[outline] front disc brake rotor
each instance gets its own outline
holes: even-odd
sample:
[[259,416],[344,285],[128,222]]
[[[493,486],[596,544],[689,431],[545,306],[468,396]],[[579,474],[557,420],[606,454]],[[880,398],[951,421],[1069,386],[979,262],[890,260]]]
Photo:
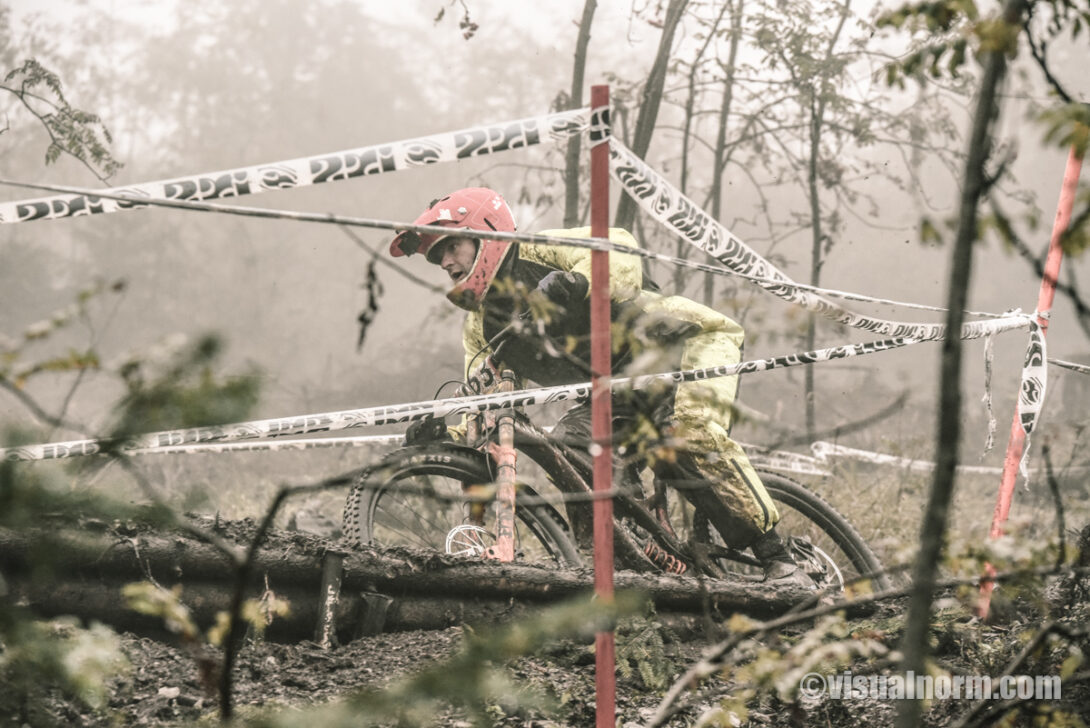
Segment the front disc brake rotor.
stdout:
[[445,542],[445,553],[462,556],[480,556],[494,540],[493,536],[485,529],[479,526],[468,524],[464,524],[455,527],[448,532]]

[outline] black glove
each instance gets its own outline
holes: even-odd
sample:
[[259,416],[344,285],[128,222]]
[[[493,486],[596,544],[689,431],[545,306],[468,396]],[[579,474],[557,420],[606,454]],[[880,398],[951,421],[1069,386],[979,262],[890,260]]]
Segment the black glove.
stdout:
[[556,270],[549,273],[541,279],[537,287],[550,301],[566,309],[572,305],[585,299],[589,288],[589,283],[586,277],[578,273],[567,271]]
[[444,440],[452,440],[444,420],[430,415],[423,419],[413,422],[406,431],[404,445],[409,446]]

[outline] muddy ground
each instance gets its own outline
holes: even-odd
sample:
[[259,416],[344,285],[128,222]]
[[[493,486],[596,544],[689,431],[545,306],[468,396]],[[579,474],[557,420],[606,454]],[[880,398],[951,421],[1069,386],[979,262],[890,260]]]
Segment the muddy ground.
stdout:
[[[463,627],[442,630],[390,633],[358,639],[346,645],[324,650],[312,642],[289,644],[253,642],[239,654],[235,672],[235,699],[240,716],[254,717],[254,708],[300,707],[337,700],[363,688],[382,687],[412,674],[428,664],[450,657],[462,645]],[[52,689],[33,714],[1,723],[5,726],[176,726],[213,718],[218,714],[215,695],[203,686],[201,672],[191,651],[148,638],[122,633],[122,648],[132,665],[129,675],[112,682],[108,707],[94,711]],[[499,726],[593,726],[595,721],[595,668],[591,646],[567,642],[544,656],[519,658],[506,666],[507,677],[540,693],[551,708],[520,708],[507,704],[499,695],[487,706],[489,724]],[[885,725],[892,714],[889,706],[844,704],[797,706],[768,699],[749,716],[749,725],[850,725],[866,714],[868,724]],[[617,724],[625,726],[643,725],[662,699],[663,689],[646,685],[633,662],[631,676],[617,675]],[[691,638],[664,645],[674,676],[696,659],[707,642]],[[435,726],[468,726],[470,716],[465,709],[450,707],[438,711]],[[668,725],[687,727],[716,704],[714,699],[706,699],[681,714]]]
[[[239,653],[234,670],[234,699],[238,716],[251,719],[264,710],[276,710],[298,719],[300,709],[337,701],[370,688],[384,693],[428,667],[456,657],[469,635],[483,632],[480,624],[429,631],[392,632],[355,639],[347,644],[323,648],[312,642],[284,644],[251,638]],[[221,653],[210,648],[185,647],[180,641],[121,632],[120,646],[130,665],[125,674],[110,681],[108,703],[95,710],[53,687],[38,684],[28,692],[0,689],[0,726],[145,726],[214,725],[218,718],[214,681],[202,672],[202,665],[218,663]],[[592,644],[585,640],[569,639],[555,642],[531,656],[502,661],[492,667],[513,686],[528,689],[535,698],[518,705],[504,687],[483,691],[484,725],[530,727],[595,725],[595,670]],[[941,612],[936,622],[936,657],[946,670],[968,674],[997,674],[1020,649],[1026,637],[1048,617],[1084,629],[1089,617],[1086,580],[1054,597],[1051,605],[1039,600],[1008,604],[997,601],[1000,624],[980,625],[961,607]],[[623,625],[617,639],[621,665],[617,680],[618,726],[642,726],[658,707],[666,688],[721,636],[698,621],[667,626],[653,616]],[[760,685],[749,700],[745,724],[762,727],[888,725],[896,712],[895,701],[807,699],[784,695],[769,685]],[[838,638],[845,641],[864,640],[888,650],[897,648],[905,605],[903,600],[885,604],[875,613],[845,623]],[[716,677],[704,686],[710,690],[668,723],[672,726],[692,726],[728,696],[747,686]],[[1090,724],[1090,693],[1087,680],[1065,689],[1063,699],[1035,707],[1063,707]],[[1060,641],[1020,668],[1020,673],[1057,674],[1070,649]],[[969,701],[936,701],[925,717],[927,725],[951,726],[971,707]],[[473,715],[463,705],[440,705],[430,725],[469,727]],[[783,653],[804,636],[802,629],[783,633],[784,641],[767,645]],[[857,672],[894,673],[893,663],[857,663]],[[1031,703],[1023,707],[1023,724],[1029,724]],[[321,726],[317,718],[292,725]],[[1090,643],[1083,634],[1082,648],[1090,652]]]
[[[291,644],[251,642],[240,653],[235,671],[235,698],[239,716],[253,718],[260,708],[294,709],[340,699],[361,689],[387,686],[455,653],[463,643],[463,627],[442,630],[389,633],[361,639],[326,650],[311,642]],[[108,707],[94,711],[54,689],[46,691],[34,712],[18,718],[10,713],[0,721],[3,726],[171,726],[214,723],[217,710],[214,696],[204,685],[194,654],[175,645],[130,634],[121,634],[122,648],[132,665],[129,674],[112,682]],[[549,709],[512,707],[498,696],[488,705],[488,725],[533,727],[594,725],[595,704],[593,655],[589,645],[568,642],[544,655],[515,659],[505,666],[506,676],[517,684],[533,688],[553,704]],[[847,701],[813,700],[786,703],[767,693],[751,703],[746,725],[775,727],[800,726],[882,726],[891,724],[896,709],[892,701],[864,700]],[[636,668],[629,677],[618,676],[617,701],[618,726],[642,726],[662,699],[663,689],[646,685]],[[697,658],[708,642],[690,635],[687,640],[666,642],[665,653],[675,676]],[[967,702],[938,701],[927,715],[927,725],[949,726],[970,706]],[[669,726],[691,726],[718,702],[712,695],[678,715]],[[1064,696],[1063,703],[1086,723],[1090,718],[1090,694],[1075,689]],[[441,707],[433,724],[443,726],[470,726],[469,715],[463,708]],[[886,618],[896,619],[895,608],[886,611]],[[953,656],[947,644],[947,665]]]

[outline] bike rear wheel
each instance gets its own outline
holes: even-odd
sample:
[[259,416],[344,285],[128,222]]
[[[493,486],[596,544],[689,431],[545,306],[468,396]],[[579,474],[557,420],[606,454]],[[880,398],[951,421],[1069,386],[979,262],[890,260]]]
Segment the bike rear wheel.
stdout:
[[[399,546],[432,550],[477,557],[495,541],[495,512],[490,503],[485,510],[483,523],[477,525],[467,521],[465,487],[488,486],[495,482],[488,458],[477,451],[455,446],[434,444],[400,449],[359,474],[346,501],[344,516],[344,535],[352,544],[386,548]],[[517,562],[580,567],[582,561],[564,520],[551,505],[533,501],[537,494],[527,486],[519,486],[516,501],[515,548]]]
[[[880,561],[854,526],[821,496],[799,483],[781,474],[757,468],[763,484],[780,512],[780,520],[775,529],[784,540],[798,563],[813,577],[820,587],[841,588],[868,578],[873,589],[882,590],[891,588],[891,580],[883,571]],[[753,559],[747,559],[748,553],[735,558],[720,558],[721,569],[754,576],[762,576],[762,571]]]

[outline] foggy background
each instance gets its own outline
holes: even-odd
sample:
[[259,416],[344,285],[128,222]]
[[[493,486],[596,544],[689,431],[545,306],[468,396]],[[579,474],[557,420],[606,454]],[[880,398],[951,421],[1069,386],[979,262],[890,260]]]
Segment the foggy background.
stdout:
[[[113,136],[112,153],[125,165],[107,184],[117,186],[307,156],[547,113],[571,84],[572,60],[583,0],[545,2],[417,0],[413,2],[264,0],[164,2],[0,2],[4,70],[32,56],[59,75],[72,105],[100,115]],[[155,345],[174,333],[220,332],[228,344],[225,372],[260,371],[264,387],[255,417],[266,418],[430,399],[440,383],[460,374],[460,310],[381,265],[379,311],[359,350],[357,317],[368,303],[364,285],[371,256],[335,226],[146,209],[105,215],[0,226],[0,332],[14,338],[98,280],[128,282],[124,293],[99,295],[89,306],[87,319],[42,343],[37,355],[93,346],[107,366],[128,351]],[[238,204],[411,221],[431,199],[459,187],[487,185],[506,195],[523,232],[562,226],[564,146],[550,143],[454,163],[240,198]],[[950,247],[920,243],[919,219],[950,217],[957,201],[956,182],[941,164],[921,158],[924,183],[901,189],[877,176],[865,185],[878,204],[867,216],[845,215],[821,271],[826,287],[942,307]],[[907,389],[907,406],[873,430],[841,437],[842,443],[925,456],[931,447],[940,346],[934,343],[820,366],[817,372],[818,430],[825,431],[879,410]],[[781,159],[778,174],[755,165],[727,169],[720,221],[801,283],[809,280],[809,231],[783,234],[806,208]],[[1037,253],[1046,247],[1067,152],[1042,145],[1042,131],[1026,117],[1048,94],[1025,60],[1004,89],[1003,148],[1014,158],[1008,213],[1038,209],[1041,226],[1026,238]],[[610,83],[617,104],[615,135],[634,123],[639,94],[659,41],[655,3],[602,2],[592,28],[585,85]],[[801,351],[804,313],[741,281],[722,279],[716,288],[715,307],[745,323],[746,359]],[[43,165],[48,139],[32,117],[5,98],[0,160],[4,178],[88,186],[104,184],[74,159]],[[1035,307],[1040,281],[1028,264],[990,237],[976,248],[970,308],[985,311]],[[698,22],[686,18],[679,32],[648,162],[677,184],[686,68],[681,62],[700,43]],[[748,376],[742,383],[742,401],[790,430],[802,421],[801,368]],[[1026,343],[1023,331],[998,336],[993,384],[1000,442],[982,464],[1000,465]],[[1052,367],[1043,423],[1063,429],[1086,419],[1087,377]],[[975,465],[983,443],[983,343],[966,344],[964,374],[967,429],[962,455]],[[115,378],[90,372],[71,397],[69,416],[93,429],[103,427],[121,390]],[[1048,336],[1049,356],[1089,363],[1090,346],[1067,300],[1058,295]],[[1050,60],[1065,84],[1087,101],[1086,48],[1055,47]],[[48,407],[58,408],[72,388],[71,372],[35,377],[27,391]],[[873,340],[874,336],[818,320],[818,347]],[[848,303],[851,309],[903,321],[942,321],[941,314]],[[694,145],[690,189],[698,202],[706,197],[708,147]],[[645,246],[672,254],[677,243],[644,217],[635,231]],[[880,166],[903,164],[903,154],[873,147],[845,152]],[[718,96],[708,88],[695,131],[711,140]],[[420,259],[396,262],[445,290],[445,274]],[[776,442],[782,434],[744,423],[734,434],[745,442]],[[25,409],[0,392],[0,420],[30,425]],[[950,97],[950,123],[963,130],[971,99]],[[385,257],[389,233],[355,228],[369,247]],[[1088,260],[1066,258],[1063,277],[1087,281]],[[40,197],[32,190],[0,188],[4,201]],[[683,292],[699,299],[703,276],[687,275]],[[655,266],[652,276],[670,291],[673,272]],[[764,219],[779,215],[782,226],[773,242]],[[869,31],[853,23],[844,38],[866,38]],[[467,39],[458,23],[468,15],[477,27]],[[916,92],[911,84],[892,101],[902,104]],[[891,35],[884,43],[890,53],[905,42]]]

